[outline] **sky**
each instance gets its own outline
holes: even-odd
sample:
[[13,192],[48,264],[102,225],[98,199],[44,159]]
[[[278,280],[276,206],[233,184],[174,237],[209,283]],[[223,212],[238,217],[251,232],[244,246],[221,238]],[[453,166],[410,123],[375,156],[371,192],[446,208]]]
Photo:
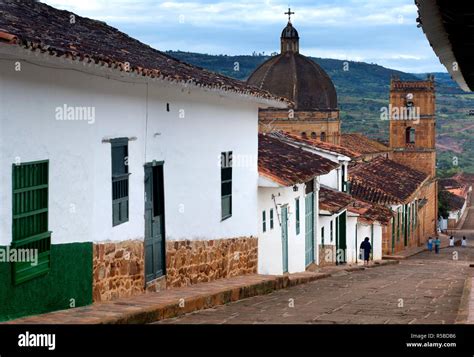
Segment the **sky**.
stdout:
[[289,5],[295,13],[292,17],[292,22],[300,37],[300,53],[309,56],[368,62],[403,71],[415,73],[428,72],[446,72],[431,48],[421,28],[416,28],[417,9],[413,0],[247,0],[190,0],[180,1],[126,0],[41,0],[46,3],[57,8],[68,10],[80,15],[103,21],[135,38],[159,50],[176,50],[212,54],[244,55],[256,52],[268,54],[279,51],[279,37],[288,20],[286,13]]

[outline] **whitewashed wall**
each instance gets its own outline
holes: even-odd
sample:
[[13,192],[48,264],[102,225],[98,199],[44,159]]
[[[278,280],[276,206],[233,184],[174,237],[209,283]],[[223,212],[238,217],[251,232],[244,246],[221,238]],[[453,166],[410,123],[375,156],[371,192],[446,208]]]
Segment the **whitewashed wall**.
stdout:
[[[297,193],[293,191],[292,187],[271,188],[267,187],[259,187],[258,192],[258,216],[259,234],[258,247],[259,251],[258,270],[259,274],[279,275],[283,273],[282,248],[282,238],[281,227],[279,224],[279,216],[281,220],[281,205],[288,205],[289,209],[288,224],[288,272],[292,273],[305,271],[305,184],[299,184]],[[300,233],[296,235],[296,212],[295,203],[296,198],[299,198],[300,204]],[[264,209],[266,211],[267,231],[263,233],[262,218],[262,213]],[[270,230],[270,209],[274,208],[274,228]],[[275,205],[271,195],[275,195],[278,211]]]
[[[53,243],[113,240],[144,239],[144,163],[154,160],[165,160],[164,171],[167,239],[206,239],[257,236],[257,184],[258,176],[256,164],[258,119],[257,103],[229,98],[197,90],[182,90],[174,85],[154,82],[148,88],[146,83],[125,83],[119,80],[106,79],[102,70],[96,75],[69,69],[50,69],[22,61],[21,72],[15,72],[15,61],[6,59],[0,54],[0,153],[0,237],[0,246],[11,242],[11,184],[12,164],[17,160],[23,162],[50,159],[49,229],[53,231]],[[136,137],[129,145],[130,197],[129,222],[112,228],[111,177],[111,145],[101,141],[104,137]],[[220,177],[219,156],[222,151],[233,151],[235,157],[239,155],[252,157],[256,163],[250,167],[235,167],[233,171],[233,217],[221,223]],[[72,106],[95,106],[95,121],[92,125],[84,121],[56,121],[55,108],[65,104]],[[166,103],[170,103],[170,112],[166,112]],[[179,118],[180,110],[184,110],[184,118]]]

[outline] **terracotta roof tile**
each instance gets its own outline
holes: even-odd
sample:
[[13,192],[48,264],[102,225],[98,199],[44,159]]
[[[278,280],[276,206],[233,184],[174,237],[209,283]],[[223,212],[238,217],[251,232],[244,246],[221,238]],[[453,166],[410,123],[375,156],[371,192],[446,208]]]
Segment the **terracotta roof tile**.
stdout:
[[258,168],[260,174],[284,186],[291,186],[298,183],[305,183],[317,176],[329,173],[333,169],[337,168],[337,164],[316,154],[313,154],[288,144],[273,136],[260,133],[258,143]]
[[353,204],[348,207],[348,211],[355,213],[359,215],[358,219],[365,222],[370,224],[374,222],[378,222],[385,225],[388,224],[393,216],[393,212],[385,206],[373,203],[371,203],[356,199]]
[[286,132],[279,132],[279,135],[283,135],[297,144],[303,144],[311,146],[320,149],[333,152],[338,154],[346,156],[352,159],[356,159],[360,157],[360,154],[345,147],[334,144],[328,142],[324,142],[317,139],[308,138],[304,138],[300,136]]
[[[153,78],[158,78],[174,82],[230,92],[285,103],[291,103],[286,99],[275,96],[266,91],[249,85],[241,81],[229,78],[180,61],[137,40],[102,22],[79,16],[67,11],[59,10],[45,4],[31,0],[1,0],[0,5],[0,42],[21,46],[30,50],[89,63],[94,63],[102,66]],[[75,23],[70,23],[71,16],[75,17]]]
[[367,201],[382,204],[398,204],[403,203],[410,198],[427,179],[429,176],[424,173],[412,169],[389,159],[382,157],[378,157],[371,161],[360,163],[350,168],[349,175],[351,194],[355,197]]
[[354,202],[354,200],[351,195],[327,187],[321,186],[319,193],[319,206],[321,210],[325,210],[331,213],[336,213],[346,208]]
[[461,210],[464,205],[466,200],[464,198],[453,193],[448,191],[441,191],[440,194],[440,198],[445,200],[447,203],[449,209],[453,211],[460,210]]
[[362,134],[358,133],[348,133],[346,134],[341,134],[340,139],[340,145],[344,147],[360,154],[373,154],[389,152],[392,150],[385,145],[375,140],[369,138]]

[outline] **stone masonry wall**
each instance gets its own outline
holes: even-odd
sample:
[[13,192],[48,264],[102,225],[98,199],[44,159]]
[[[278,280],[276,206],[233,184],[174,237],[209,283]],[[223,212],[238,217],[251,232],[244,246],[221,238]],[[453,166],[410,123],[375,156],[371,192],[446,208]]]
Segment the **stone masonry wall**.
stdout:
[[201,241],[168,241],[166,247],[166,274],[167,288],[181,287],[202,282],[207,282],[222,278],[227,278],[240,275],[249,274],[254,274],[257,272],[258,252],[258,242],[257,238],[237,238],[235,239],[228,239]]
[[145,285],[144,274],[144,241],[134,240],[133,241],[113,242],[94,244],[93,251],[93,302],[112,300],[117,298],[133,296],[144,292]]

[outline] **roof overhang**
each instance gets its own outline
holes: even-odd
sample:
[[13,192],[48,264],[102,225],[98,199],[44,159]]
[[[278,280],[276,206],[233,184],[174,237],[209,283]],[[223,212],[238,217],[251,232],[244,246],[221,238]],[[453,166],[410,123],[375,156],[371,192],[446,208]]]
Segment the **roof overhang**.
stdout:
[[77,57],[78,58],[72,58],[65,55],[61,56],[55,56],[46,51],[35,50],[23,47],[23,46],[0,41],[0,55],[7,59],[14,60],[26,60],[31,63],[36,64],[47,64],[49,68],[66,69],[71,69],[90,74],[101,76],[108,79],[113,79],[133,83],[141,83],[164,84],[180,88],[183,92],[188,91],[197,90],[216,94],[223,98],[227,98],[235,100],[242,100],[255,103],[261,108],[275,107],[282,108],[287,108],[289,103],[241,92],[203,85],[188,81],[173,80],[165,77],[154,77],[143,75],[132,70],[126,71],[118,67],[115,68],[103,63],[98,63]]
[[471,24],[474,19],[474,12],[468,13],[468,8],[473,6],[467,1],[453,1],[415,0],[419,13],[419,21],[427,38],[440,61],[446,68],[452,77],[464,91],[472,91],[474,88],[474,74],[473,59],[474,45],[470,39],[474,36],[474,32]]

